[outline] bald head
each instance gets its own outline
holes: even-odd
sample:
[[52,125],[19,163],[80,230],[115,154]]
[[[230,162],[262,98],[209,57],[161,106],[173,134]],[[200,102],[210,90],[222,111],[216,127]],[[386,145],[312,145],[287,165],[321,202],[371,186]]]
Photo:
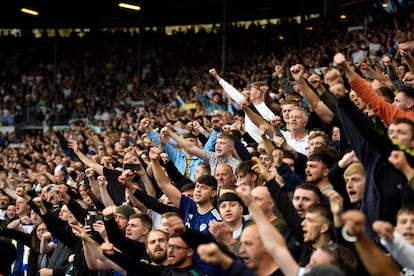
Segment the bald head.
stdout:
[[274,202],[267,187],[265,186],[256,186],[251,192],[252,195],[256,203],[263,211],[267,216],[273,214]]
[[224,184],[228,184],[235,183],[235,179],[232,167],[229,164],[225,163],[220,163],[216,168],[215,173],[215,177],[217,181],[218,187],[221,188]]

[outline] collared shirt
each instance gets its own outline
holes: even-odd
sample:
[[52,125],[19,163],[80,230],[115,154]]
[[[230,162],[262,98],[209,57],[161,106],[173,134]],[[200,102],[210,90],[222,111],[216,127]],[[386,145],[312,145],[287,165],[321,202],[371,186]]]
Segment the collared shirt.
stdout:
[[230,165],[232,168],[234,173],[236,169],[240,162],[241,161],[237,159],[231,155],[223,162],[220,159],[216,154],[215,152],[204,150],[204,160],[209,163],[211,170],[211,174],[214,175],[215,175],[215,170],[218,165],[222,163],[226,163]]
[[307,151],[306,150],[308,143],[308,138],[309,138],[308,134],[304,134],[306,135],[301,139],[297,139],[293,138],[290,132],[288,131],[281,130],[282,133],[288,145],[289,145],[295,149],[296,151],[305,155],[307,155]]

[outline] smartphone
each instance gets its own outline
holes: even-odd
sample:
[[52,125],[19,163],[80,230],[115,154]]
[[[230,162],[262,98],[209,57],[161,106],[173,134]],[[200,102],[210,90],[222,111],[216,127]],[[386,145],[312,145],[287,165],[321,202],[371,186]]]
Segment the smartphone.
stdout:
[[102,221],[104,220],[103,215],[97,214],[98,215],[93,215],[87,214],[86,219],[86,225],[88,225],[92,227],[92,224],[96,222],[97,221],[102,220]]
[[126,169],[129,169],[134,172],[139,170],[140,168],[140,164],[136,164],[126,163],[126,165],[125,163],[123,167],[126,171]]
[[88,177],[86,177],[85,175],[83,179],[85,188],[88,188],[86,189],[90,188],[90,183]]

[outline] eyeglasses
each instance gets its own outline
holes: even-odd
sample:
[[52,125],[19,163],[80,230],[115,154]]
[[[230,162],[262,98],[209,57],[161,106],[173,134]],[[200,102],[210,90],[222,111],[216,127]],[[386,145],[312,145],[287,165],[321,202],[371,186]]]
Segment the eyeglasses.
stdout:
[[182,247],[177,245],[167,244],[167,248],[170,249],[172,249],[174,251],[182,249],[190,249],[190,247]]
[[46,232],[49,230],[46,228],[39,228],[35,230],[38,232]]

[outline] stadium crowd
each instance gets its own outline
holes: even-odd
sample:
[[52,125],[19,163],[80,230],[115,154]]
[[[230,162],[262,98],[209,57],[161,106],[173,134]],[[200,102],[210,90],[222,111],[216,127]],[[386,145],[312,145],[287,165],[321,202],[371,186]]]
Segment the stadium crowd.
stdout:
[[[50,125],[49,131],[19,138],[15,133],[2,133],[0,139],[0,275],[372,275],[414,275],[414,13],[408,10],[396,16],[384,13],[373,15],[363,28],[346,28],[363,24],[358,21],[343,23],[320,18],[313,21],[314,31],[304,34],[304,48],[300,49],[292,35],[281,41],[273,36],[278,32],[296,33],[303,26],[294,24],[229,28],[226,71],[220,69],[220,35],[214,32],[178,33],[169,37],[153,32],[142,34],[142,57],[138,63],[132,41],[121,34],[113,35],[109,41],[102,33],[86,40],[70,38],[61,45],[56,69],[44,46],[12,42],[4,44],[16,43],[12,53],[2,49],[0,123],[5,126],[14,126],[33,117]],[[19,141],[23,146],[13,147]]]

